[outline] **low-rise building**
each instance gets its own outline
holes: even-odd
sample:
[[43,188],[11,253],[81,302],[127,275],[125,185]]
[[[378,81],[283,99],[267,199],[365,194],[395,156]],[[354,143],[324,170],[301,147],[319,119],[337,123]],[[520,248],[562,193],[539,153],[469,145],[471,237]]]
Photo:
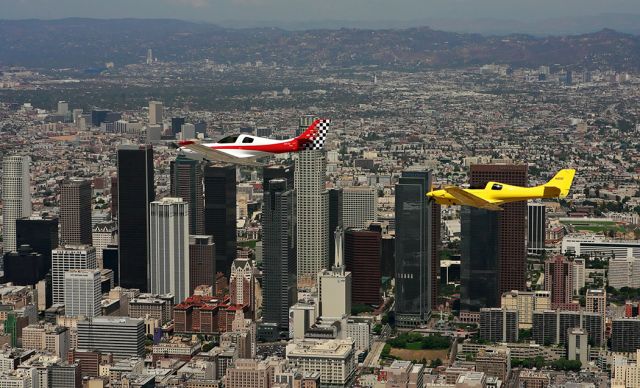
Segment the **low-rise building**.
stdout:
[[321,380],[321,385],[349,386],[355,377],[355,369],[356,363],[354,345],[352,340],[333,340],[321,341],[301,340],[288,344],[286,348],[286,357],[290,364],[295,367],[304,372],[320,372]]

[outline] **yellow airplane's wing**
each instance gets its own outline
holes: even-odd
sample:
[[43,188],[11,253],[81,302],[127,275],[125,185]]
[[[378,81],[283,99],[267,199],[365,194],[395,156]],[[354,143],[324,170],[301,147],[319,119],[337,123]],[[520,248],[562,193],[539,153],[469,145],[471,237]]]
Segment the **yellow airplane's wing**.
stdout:
[[217,161],[241,165],[251,166],[256,167],[261,167],[265,165],[259,163],[254,160],[250,158],[241,158],[235,157],[215,149],[204,146],[204,145],[194,143],[192,144],[184,145],[183,147],[191,150],[200,154],[209,160],[213,161]]
[[471,206],[495,211],[500,211],[504,209],[480,197],[470,193],[460,188],[451,186],[443,188],[444,190],[458,200],[463,205]]

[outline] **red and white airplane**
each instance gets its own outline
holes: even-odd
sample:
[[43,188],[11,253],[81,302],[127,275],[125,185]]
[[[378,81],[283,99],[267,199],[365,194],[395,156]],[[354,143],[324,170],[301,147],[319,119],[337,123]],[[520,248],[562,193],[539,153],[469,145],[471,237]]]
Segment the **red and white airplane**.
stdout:
[[242,165],[263,166],[254,159],[274,154],[303,151],[307,150],[319,150],[323,149],[330,123],[329,119],[316,119],[300,136],[285,140],[274,140],[245,134],[228,136],[215,143],[201,143],[194,140],[178,141],[179,150],[185,152],[185,154],[194,153],[198,154],[210,161],[217,161]]

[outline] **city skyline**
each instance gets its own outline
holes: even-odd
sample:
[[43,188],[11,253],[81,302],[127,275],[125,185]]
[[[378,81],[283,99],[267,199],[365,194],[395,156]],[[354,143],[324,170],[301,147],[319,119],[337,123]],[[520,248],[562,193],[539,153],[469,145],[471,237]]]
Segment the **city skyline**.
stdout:
[[[327,30],[231,29],[166,19],[73,19],[60,21],[0,21],[0,122],[2,249],[0,352],[0,386],[65,388],[87,386],[250,388],[340,387],[463,388],[579,386],[585,388],[636,388],[639,365],[633,354],[640,342],[640,64],[640,37],[609,30],[578,36],[539,37],[463,34],[426,29]],[[475,201],[436,201],[428,194],[439,189],[466,196],[482,186],[488,200],[514,189],[512,185],[533,187],[544,183],[565,168],[576,172],[567,196],[506,203],[500,209]],[[256,155],[254,166],[210,155],[223,148],[187,152],[181,144],[228,147],[240,157],[253,146],[297,137],[311,150]],[[467,0],[434,5],[433,15],[451,6],[480,15],[499,5],[504,15],[532,6],[492,1],[465,7]],[[559,16],[599,11],[585,2],[536,9]],[[310,140],[307,129],[319,116],[332,122],[326,137]],[[363,21],[390,4],[374,1],[360,16]],[[311,10],[322,20],[321,4],[297,14],[300,23]],[[262,8],[259,1],[232,7],[251,7],[248,17]],[[61,13],[77,0],[64,0],[58,4]],[[198,10],[206,18],[209,5],[203,0]],[[339,4],[338,10],[358,4],[352,1]],[[132,14],[146,2],[131,4]],[[275,1],[272,10],[290,2]]]

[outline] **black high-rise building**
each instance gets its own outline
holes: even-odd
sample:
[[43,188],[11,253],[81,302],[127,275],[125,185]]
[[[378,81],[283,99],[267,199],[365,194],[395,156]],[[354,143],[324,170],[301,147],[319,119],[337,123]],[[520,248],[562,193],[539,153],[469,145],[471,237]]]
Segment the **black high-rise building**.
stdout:
[[39,253],[34,252],[30,246],[26,245],[20,245],[17,252],[10,252],[4,255],[4,278],[5,282],[11,282],[16,285],[23,286],[34,285],[41,280],[45,279],[48,270],[45,256]]
[[438,235],[432,231],[434,207],[425,194],[429,191],[432,181],[431,171],[404,171],[396,186],[395,201],[395,219],[396,233],[395,248],[396,258],[395,263],[396,297],[395,305],[396,315],[396,322],[399,327],[409,328],[425,324],[429,320],[432,309],[432,282],[437,280],[437,274],[432,273],[433,254],[435,250],[432,245],[437,243],[433,237]]
[[498,287],[499,278],[498,255],[498,212],[471,207],[463,206],[461,210],[461,266],[460,270],[461,282],[461,310],[478,312],[482,307],[500,307],[500,295]]
[[59,244],[58,235],[58,218],[42,214],[41,218],[29,217],[16,220],[16,238],[17,246],[25,245],[29,245],[34,252],[43,255],[47,271],[51,270],[51,253],[53,249],[57,248]]
[[119,285],[119,264],[118,245],[109,245],[103,249],[103,269],[109,269],[113,271],[114,281],[114,285],[117,286]]
[[216,270],[229,276],[231,266],[236,257],[236,168],[232,165],[207,165],[204,170],[205,206],[205,235],[213,236],[216,249]]
[[297,296],[296,232],[295,203],[295,192],[288,187],[285,179],[273,179],[268,184],[269,190],[264,192],[262,223],[263,227],[263,318],[264,322],[277,324],[280,329],[287,329],[289,322],[289,308],[296,302]]
[[91,111],[91,116],[92,126],[97,127],[99,127],[101,123],[106,122],[108,113],[111,111],[107,110],[96,109]]
[[182,130],[181,128],[184,123],[186,122],[185,117],[175,117],[171,118],[171,127],[172,133],[175,137]]
[[329,202],[329,263],[335,263],[335,238],[333,238],[335,232],[338,227],[343,227],[342,213],[343,209],[343,190],[340,188],[333,188],[328,190]]
[[170,174],[171,196],[182,198],[185,202],[189,203],[189,234],[194,235],[204,233],[204,201],[202,171],[202,162],[189,158],[183,155],[178,155],[176,159],[170,163]]
[[118,150],[118,210],[119,232],[118,244],[119,248],[119,285],[125,288],[136,288],[144,292],[148,292],[148,277],[147,273],[149,258],[149,203],[155,200],[154,179],[153,148],[149,144],[139,146],[121,146]]
[[292,189],[294,186],[294,166],[271,165],[273,166],[267,166],[263,168],[263,191],[266,193],[269,189],[269,182],[274,179],[285,179],[288,189]]

